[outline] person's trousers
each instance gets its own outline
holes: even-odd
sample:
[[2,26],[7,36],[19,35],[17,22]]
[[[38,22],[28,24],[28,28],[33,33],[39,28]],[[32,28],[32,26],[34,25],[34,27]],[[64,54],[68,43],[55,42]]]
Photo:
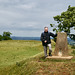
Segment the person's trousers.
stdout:
[[44,53],[46,57],[47,55],[47,46],[49,47],[49,53],[53,52],[52,51],[51,46],[51,44],[49,44],[46,46],[42,46],[44,47]]

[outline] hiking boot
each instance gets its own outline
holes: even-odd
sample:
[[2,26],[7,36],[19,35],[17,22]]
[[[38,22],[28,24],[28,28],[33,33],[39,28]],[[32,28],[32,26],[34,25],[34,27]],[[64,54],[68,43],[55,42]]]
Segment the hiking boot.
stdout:
[[52,56],[51,52],[50,54],[49,52],[49,56]]

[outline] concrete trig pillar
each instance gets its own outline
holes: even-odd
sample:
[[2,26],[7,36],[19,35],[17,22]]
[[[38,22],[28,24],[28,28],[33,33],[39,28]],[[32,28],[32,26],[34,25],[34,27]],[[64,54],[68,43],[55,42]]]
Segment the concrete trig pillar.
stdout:
[[56,56],[68,56],[68,51],[67,38],[67,34],[64,32],[58,32],[56,44],[54,54]]

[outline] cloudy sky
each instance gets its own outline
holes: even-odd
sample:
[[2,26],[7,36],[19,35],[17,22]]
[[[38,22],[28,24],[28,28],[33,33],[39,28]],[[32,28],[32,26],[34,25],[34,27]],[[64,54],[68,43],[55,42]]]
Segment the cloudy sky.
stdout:
[[75,0],[0,0],[0,33],[1,35],[4,31],[8,31],[12,33],[12,36],[17,36],[32,37],[39,37],[45,26],[48,26],[49,27],[49,31],[53,32],[52,31],[52,28],[50,28],[50,23],[55,23],[54,19],[53,21],[53,16],[59,15],[62,13],[60,12],[66,11],[69,5],[74,6],[75,6]]

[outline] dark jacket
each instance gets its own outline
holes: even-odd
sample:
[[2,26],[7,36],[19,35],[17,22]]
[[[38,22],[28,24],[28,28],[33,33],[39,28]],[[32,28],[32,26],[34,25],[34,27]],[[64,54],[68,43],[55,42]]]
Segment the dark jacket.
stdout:
[[[50,36],[55,37],[58,35],[56,34],[54,35],[53,33],[49,32],[44,32],[41,34],[41,38],[42,44],[43,46],[47,46],[47,44],[51,44],[51,40]],[[47,42],[46,43],[44,42],[46,39]]]

